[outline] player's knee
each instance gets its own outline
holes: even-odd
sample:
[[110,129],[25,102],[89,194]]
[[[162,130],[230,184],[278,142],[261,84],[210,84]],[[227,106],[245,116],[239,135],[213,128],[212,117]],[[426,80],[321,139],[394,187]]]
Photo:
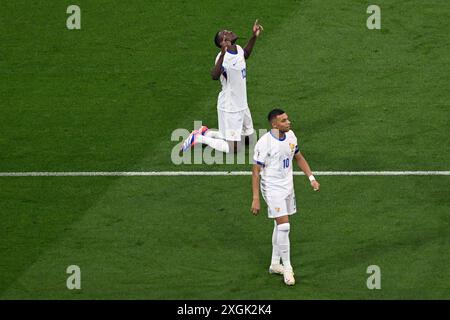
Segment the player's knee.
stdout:
[[279,225],[286,223],[289,223],[289,217],[290,216],[286,215],[284,216],[283,216],[275,218],[275,220],[278,226]]

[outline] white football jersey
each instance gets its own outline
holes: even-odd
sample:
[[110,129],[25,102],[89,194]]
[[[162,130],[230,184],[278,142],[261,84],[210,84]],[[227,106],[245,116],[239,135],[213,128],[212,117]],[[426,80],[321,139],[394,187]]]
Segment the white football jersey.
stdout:
[[[244,51],[239,45],[236,45],[237,49],[237,53],[235,54],[227,51],[224,57],[222,67],[222,72],[220,78],[222,89],[220,93],[219,92],[217,107],[220,110],[227,112],[235,112],[242,111],[248,108],[246,86],[246,65]],[[220,51],[216,58],[215,63],[220,58]]]
[[291,130],[285,133],[285,137],[281,140],[273,136],[272,132],[270,131],[263,135],[258,141],[255,146],[254,155],[254,162],[262,165],[260,185],[261,184],[261,192],[266,195],[271,194],[281,195],[282,197],[290,195],[294,191],[293,178],[293,170],[292,168],[294,155],[299,151],[295,134]]

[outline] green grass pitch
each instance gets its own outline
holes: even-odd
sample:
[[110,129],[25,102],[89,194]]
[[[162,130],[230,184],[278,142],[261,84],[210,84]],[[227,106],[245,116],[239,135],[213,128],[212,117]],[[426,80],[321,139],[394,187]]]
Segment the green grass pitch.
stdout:
[[[209,79],[217,51],[212,38],[219,28],[230,28],[242,37],[237,43],[245,45],[256,17],[265,28],[247,64],[248,97],[255,128],[267,128],[266,113],[276,105],[289,112],[301,149],[314,171],[398,170],[450,170],[449,126],[450,94],[449,88],[450,60],[449,34],[450,4],[444,1],[266,1],[105,1],[14,1],[2,2],[0,16],[0,172],[55,171],[113,171],[250,170],[250,164],[218,165],[173,165],[169,154],[177,143],[169,138],[176,128],[193,129],[193,120],[201,120],[210,127],[217,127],[216,99],[220,84]],[[279,276],[269,275],[272,223],[266,216],[264,203],[260,217],[250,215],[251,185],[250,176],[175,176],[171,177],[0,177],[0,299],[450,299],[450,176],[317,177],[321,184],[320,194],[310,190],[306,177],[295,176],[298,213],[291,218],[291,257],[299,284],[286,288]],[[81,267],[81,290],[66,289],[66,267],[75,264]],[[66,29],[67,8],[71,3],[81,7],[81,30]],[[381,30],[367,30],[367,8],[372,3],[381,7]],[[369,290],[366,285],[368,265],[381,267],[381,290]]]

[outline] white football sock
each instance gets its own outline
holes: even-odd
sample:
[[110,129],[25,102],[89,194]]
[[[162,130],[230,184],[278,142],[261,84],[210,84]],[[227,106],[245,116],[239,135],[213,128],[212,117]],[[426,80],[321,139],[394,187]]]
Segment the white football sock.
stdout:
[[228,153],[229,151],[229,147],[227,142],[221,139],[217,139],[206,136],[200,135],[197,137],[197,141],[201,143],[206,144],[215,149],[222,152]]
[[212,138],[221,138],[221,136],[219,132],[220,131],[216,131],[214,130],[209,129],[205,132],[204,136],[206,136]]
[[288,223],[282,223],[277,226],[277,243],[284,268],[292,270],[292,267],[290,261],[290,245],[289,236],[290,224]]
[[272,243],[273,247],[271,263],[272,265],[276,264],[280,264],[280,258],[279,249],[277,243],[277,225],[275,220],[274,222],[274,228],[272,238]]

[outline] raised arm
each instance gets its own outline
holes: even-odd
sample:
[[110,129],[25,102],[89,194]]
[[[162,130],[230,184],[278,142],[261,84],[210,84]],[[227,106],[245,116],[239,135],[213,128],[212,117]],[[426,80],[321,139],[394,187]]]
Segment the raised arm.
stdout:
[[219,58],[216,63],[211,72],[211,75],[213,80],[217,80],[219,79],[221,74],[222,74],[222,66],[224,57],[227,50],[228,45],[230,44],[229,41],[225,41],[225,36],[224,36],[221,43],[221,52]]
[[257,164],[254,164],[252,168],[252,192],[253,196],[252,201],[251,212],[255,215],[259,214],[260,208],[260,192],[259,194],[260,177],[261,165]]
[[224,56],[225,54],[223,53],[222,52],[217,61],[211,72],[212,81],[213,80],[217,80],[219,79],[221,74],[222,74],[222,67]]
[[320,189],[320,185],[313,175],[313,174],[308,163],[299,150],[295,155],[295,158],[299,167],[305,174],[309,179],[312,187],[313,187],[314,191],[318,191]]
[[256,20],[253,26],[253,36],[252,36],[244,49],[244,55],[245,59],[248,59],[251,54],[252,51],[257,38],[260,34],[263,29],[263,28],[258,22],[258,20]]

